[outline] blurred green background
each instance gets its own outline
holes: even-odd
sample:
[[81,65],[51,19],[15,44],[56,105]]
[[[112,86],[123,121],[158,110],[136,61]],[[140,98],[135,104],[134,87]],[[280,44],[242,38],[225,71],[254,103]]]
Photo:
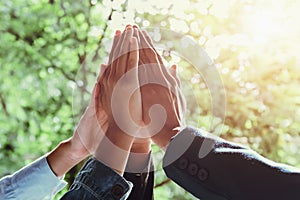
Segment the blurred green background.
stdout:
[[[129,0],[109,1],[34,0],[22,1],[15,0],[7,1],[1,0],[0,5],[1,16],[0,25],[0,154],[0,177],[12,173],[55,147],[59,142],[72,136],[74,127],[89,98],[90,90],[101,62],[106,62],[111,45],[111,39],[116,29],[123,29],[126,24],[134,23],[143,28],[157,27],[189,35],[206,51],[218,69],[226,90],[226,119],[222,130],[221,137],[250,147],[266,157],[276,161],[300,167],[299,151],[300,147],[300,58],[298,54],[300,41],[299,12],[300,1],[282,0],[275,1],[233,0],[220,1],[214,0],[147,1]],[[211,96],[203,78],[188,62],[175,56],[170,49],[163,52],[166,60],[180,63],[179,72],[184,84],[183,89],[188,102],[187,123],[212,132],[221,127],[219,123],[211,126],[212,113],[211,108]],[[161,168],[160,158],[163,154],[153,145],[156,159],[155,199],[196,199],[167,179]],[[81,165],[80,163],[66,175],[66,180],[71,184]]]

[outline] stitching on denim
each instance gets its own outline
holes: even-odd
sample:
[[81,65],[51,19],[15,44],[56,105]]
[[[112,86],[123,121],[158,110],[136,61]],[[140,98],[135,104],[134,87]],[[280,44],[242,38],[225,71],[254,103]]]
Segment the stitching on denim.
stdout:
[[102,197],[95,192],[88,186],[85,184],[81,182],[75,181],[74,184],[77,184],[81,186],[87,190],[95,197],[99,200],[103,200]]

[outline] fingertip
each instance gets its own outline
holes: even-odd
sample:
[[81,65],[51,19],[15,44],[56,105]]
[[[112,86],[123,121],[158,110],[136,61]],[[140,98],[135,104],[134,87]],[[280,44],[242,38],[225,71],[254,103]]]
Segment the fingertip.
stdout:
[[138,36],[138,29],[134,28],[133,30],[134,30],[133,32],[133,36],[137,38]]
[[131,30],[132,28],[132,26],[131,25],[127,25],[125,29],[126,30]]
[[121,33],[121,31],[120,30],[116,30],[115,35],[115,36],[119,36]]
[[175,76],[177,71],[177,66],[178,65],[175,64],[171,65],[170,70],[171,74]]
[[171,69],[176,71],[177,69],[177,65],[175,64],[174,63],[171,67]]
[[170,68],[169,66],[169,71],[172,76],[172,77],[176,78],[177,76],[177,66],[178,65],[174,64],[173,65],[172,64]]

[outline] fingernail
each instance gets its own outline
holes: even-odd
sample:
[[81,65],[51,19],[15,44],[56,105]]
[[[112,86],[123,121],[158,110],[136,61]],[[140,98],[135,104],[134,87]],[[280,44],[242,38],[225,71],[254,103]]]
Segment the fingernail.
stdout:
[[131,24],[130,26],[128,26],[127,25],[126,30],[131,30],[132,28]]
[[122,33],[121,32],[120,30],[116,30],[115,35],[118,36]]
[[134,28],[138,29],[139,27],[137,25],[133,25],[133,29]]

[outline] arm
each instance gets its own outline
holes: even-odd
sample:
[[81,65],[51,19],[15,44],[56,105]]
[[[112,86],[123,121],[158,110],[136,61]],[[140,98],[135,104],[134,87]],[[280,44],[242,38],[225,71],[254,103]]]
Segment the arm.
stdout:
[[[35,194],[35,198],[42,199],[45,197],[53,196],[62,189],[67,184],[62,179],[65,173],[89,155],[95,151],[95,148],[98,144],[107,128],[107,117],[102,108],[100,107],[96,109],[94,105],[95,88],[94,88],[91,100],[85,112],[81,118],[72,137],[67,140],[63,141],[52,151],[33,162],[11,175],[4,177],[0,180],[0,199],[32,199],[32,194]],[[98,129],[100,124],[102,131]],[[103,72],[100,71],[99,78]]]
[[[300,170],[289,166],[273,162],[261,156],[250,149],[234,143],[229,142],[200,130],[191,127],[187,127],[180,132],[173,138],[168,147],[164,159],[164,169],[167,175],[184,188],[196,196],[202,199],[227,199],[236,200],[243,199],[247,200],[254,199],[272,199],[276,200],[285,199],[295,199],[299,198],[300,194],[299,188],[300,184]],[[208,152],[200,156],[198,154],[205,151]]]
[[[128,158],[124,174],[124,178],[129,181],[133,183],[133,187],[128,199],[129,200],[143,199],[144,200],[153,200],[154,174],[154,168],[152,160],[151,147],[151,140],[148,136],[144,138],[135,138],[131,148],[129,158]],[[134,31],[133,35],[138,39],[139,51],[141,51],[141,41],[140,37],[141,37],[139,29],[136,25],[133,25]],[[139,66],[143,62],[143,58],[139,57]]]
[[73,136],[67,140],[60,143],[53,151],[31,163],[13,174],[9,176],[3,177],[0,181],[0,199],[32,199],[32,194],[35,194],[35,198],[40,199],[47,197],[51,198],[65,186],[67,183],[61,180],[66,172],[89,155],[89,151],[92,147],[88,140],[81,140],[78,131],[80,127],[86,127],[79,130],[82,136],[92,136],[95,134],[95,129],[91,122],[93,118],[91,112],[93,109],[88,108],[82,117]]
[[[219,200],[228,199],[232,200],[269,199],[295,199],[299,198],[300,174],[299,170],[291,167],[276,163],[266,159],[249,149],[213,136],[205,134],[201,131],[191,128],[187,128],[183,130],[184,112],[181,94],[177,92],[177,87],[154,87],[150,85],[147,89],[142,90],[143,106],[143,110],[148,111],[150,106],[156,103],[153,96],[160,96],[158,103],[164,107],[167,114],[164,126],[156,135],[152,136],[152,140],[158,145],[163,148],[167,147],[166,153],[164,159],[164,169],[168,177],[196,196],[202,199],[214,199]],[[161,61],[160,57],[152,47],[151,41],[145,33],[145,38],[144,55],[148,55],[150,63],[156,63],[159,70],[148,71],[146,75],[151,78],[154,73],[156,78],[160,78],[165,85],[177,86],[170,76],[166,73]],[[177,76],[173,76],[178,86],[180,86]],[[179,130],[182,130],[174,138],[171,143],[170,140]],[[180,128],[175,131],[178,126]]]
[[29,199],[32,199],[32,194],[34,194],[36,199],[43,199],[46,197],[50,198],[54,197],[57,192],[64,188],[67,183],[58,178],[52,171],[49,165],[45,156],[44,156],[24,167],[13,174],[0,179],[0,199],[3,200]]
[[[132,88],[137,88],[138,84],[137,77],[137,73],[126,73],[129,71],[137,70],[138,55],[137,46],[137,42],[133,35],[132,27],[127,27],[125,31],[121,34],[118,30],[115,37],[112,50],[110,54],[110,59],[109,64],[106,69],[103,76],[99,79],[95,89],[95,109],[102,107],[107,115],[108,123],[108,128],[104,136],[95,150],[94,157],[88,160],[77,176],[69,191],[61,199],[127,199],[133,184],[122,178],[132,145],[134,141],[134,137],[139,129],[135,126],[140,123],[141,109],[140,94],[138,90],[131,94]],[[117,106],[117,115],[114,115],[114,106]],[[118,97],[112,96],[115,94],[122,95]],[[123,100],[130,97],[129,102]],[[118,85],[121,80],[125,81],[120,85]],[[132,115],[134,122],[130,121]]]

